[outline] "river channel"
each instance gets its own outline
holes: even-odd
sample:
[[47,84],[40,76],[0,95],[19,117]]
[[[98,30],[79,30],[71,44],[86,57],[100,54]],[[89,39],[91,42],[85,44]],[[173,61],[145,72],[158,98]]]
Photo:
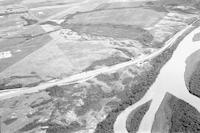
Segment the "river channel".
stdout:
[[139,106],[147,102],[152,99],[152,102],[150,107],[146,114],[144,116],[139,127],[138,133],[150,133],[155,116],[156,113],[166,93],[168,92],[177,97],[185,101],[194,107],[200,112],[200,98],[197,97],[189,93],[188,88],[187,90],[184,78],[184,74],[186,66],[186,61],[188,57],[196,51],[200,49],[200,43],[198,42],[193,42],[192,39],[195,34],[199,32],[200,32],[200,28],[197,28],[189,34],[182,40],[177,48],[174,52],[171,58],[163,67],[158,75],[156,80],[146,93],[144,97],[135,104],[132,105],[122,112],[120,114],[115,122],[114,127],[114,132],[117,133],[127,133],[126,126],[126,121],[129,114],[135,109]]

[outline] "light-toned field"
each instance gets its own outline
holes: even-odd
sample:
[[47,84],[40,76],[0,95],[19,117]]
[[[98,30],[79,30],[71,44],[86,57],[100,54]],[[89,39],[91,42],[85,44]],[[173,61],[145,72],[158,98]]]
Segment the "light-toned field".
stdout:
[[1,28],[6,28],[10,26],[15,26],[21,24],[23,24],[22,20],[20,19],[19,15],[11,15],[9,16],[0,18],[0,28],[3,29]]
[[[53,40],[49,43],[43,46],[39,49],[28,55],[11,66],[7,67],[4,71],[0,73],[1,77],[1,79],[8,78],[14,76],[22,76],[20,77],[31,75],[33,73],[37,75],[43,80],[48,80],[54,78],[60,78],[64,76],[68,76],[73,74],[78,73],[90,66],[93,62],[95,62],[100,61],[93,67],[100,66],[106,63],[102,60],[106,60],[107,58],[114,57],[119,58],[120,56],[126,59],[130,58],[122,52],[116,49],[108,41],[70,41],[62,42],[62,43],[55,39],[56,40]],[[16,81],[11,81],[14,83],[20,82],[21,83],[30,83],[30,78],[19,78],[21,79],[16,79]],[[8,60],[6,59],[5,58],[4,64]]]
[[78,12],[66,18],[66,28],[72,29],[74,31],[81,34],[85,33],[88,34],[96,36],[102,36],[116,38],[114,39],[120,38],[127,39],[136,40],[143,44],[144,45],[149,45],[154,37],[144,28],[147,28],[152,27],[165,17],[166,13],[167,12],[159,12],[155,10],[143,8],[141,8],[136,7],[143,3],[141,3],[135,2],[137,3],[132,2],[132,7],[131,5],[127,6],[127,3],[120,7],[118,3],[114,4],[112,3],[99,6],[96,10],[94,10],[86,12],[82,12],[80,13]]
[[[70,25],[76,25],[72,28],[72,32],[78,32],[77,36],[89,36],[89,39],[85,41],[79,40],[70,41],[58,34],[56,35],[50,34],[53,40],[49,43],[50,38],[41,36],[39,36],[33,39],[30,39],[33,36],[41,33],[42,32],[35,27],[32,29],[27,28],[24,32],[15,35],[17,38],[2,41],[0,45],[1,47],[0,52],[11,51],[12,57],[1,60],[0,72],[1,79],[16,76],[26,77],[32,75],[32,73],[36,74],[41,80],[48,80],[54,78],[59,78],[88,70],[95,69],[106,66],[110,66],[119,63],[135,58],[139,55],[143,55],[146,47],[151,46],[153,38],[155,41],[155,36],[159,34],[158,38],[163,37],[165,40],[169,35],[164,36],[162,33],[164,29],[170,29],[165,27],[165,23],[158,27],[159,31],[149,32],[148,28],[154,29],[155,24],[157,24],[166,17],[166,12],[160,12],[151,8],[140,7],[146,2],[136,1],[133,2],[127,1],[112,0],[99,2],[96,0],[90,1],[82,6],[76,8],[66,7],[66,10],[71,9],[69,12],[65,12],[66,18],[72,14],[72,18],[66,20],[67,26],[65,28]],[[79,0],[72,0],[68,1],[64,0],[56,1],[51,0],[47,2],[46,0],[30,1],[32,0],[17,1],[17,3],[30,8],[30,14],[41,20],[48,18],[60,12],[62,13],[65,7],[58,8],[60,6],[69,3],[83,2]],[[21,78],[12,83],[22,82],[24,83],[32,80],[29,78]],[[10,22],[14,25],[15,21],[20,22],[19,20],[12,19],[12,16],[8,16]],[[130,43],[119,42],[122,40],[134,40],[136,43]],[[11,24],[3,21],[1,22],[5,25],[9,25]],[[137,42],[139,47],[134,47]],[[19,35],[26,36],[24,37],[19,37]],[[11,1],[7,1],[8,5]],[[52,5],[54,8],[50,9]],[[28,37],[30,40],[26,41]],[[107,4],[101,4],[105,2]],[[96,36],[97,40],[94,39]],[[42,30],[44,32],[48,32],[43,30]],[[25,43],[21,42],[25,41]]]
[[133,7],[131,8],[136,7],[138,7],[143,5],[144,3],[144,1],[140,1],[128,2],[119,2],[115,1],[117,2],[112,2],[104,3],[98,6],[96,9],[100,9],[98,10],[103,9],[107,9],[120,8],[124,8],[124,7],[128,8]]
[[[122,48],[122,44],[113,44],[108,40],[104,41],[96,40],[80,41],[82,40],[74,41],[65,41],[65,39],[61,39],[61,35],[57,34],[54,38],[51,33],[52,41],[48,43],[44,41],[40,42],[39,40],[31,39],[26,42],[26,37],[29,38],[35,34],[40,33],[40,31],[34,32],[35,30],[26,29],[29,31],[23,33],[17,34],[20,36],[25,36],[25,37],[14,39],[8,44],[10,45],[5,45],[6,41],[2,43],[2,51],[11,50],[12,58],[7,58],[2,61],[3,65],[1,67],[1,76],[0,80],[7,79],[11,77],[21,77],[19,78],[10,78],[13,80],[7,80],[11,83],[8,84],[16,84],[20,83],[24,84],[28,84],[35,81],[42,80],[48,80],[54,78],[60,78],[74,74],[82,71],[86,69],[90,70],[123,62],[142,53],[143,52],[134,47],[134,45],[130,44],[126,47],[126,42]],[[20,3],[34,9],[31,9],[31,15],[42,20],[43,19],[58,13],[65,9],[64,7],[60,8],[49,9],[49,6],[54,5],[55,8],[59,2],[67,2],[65,1],[51,1],[48,3],[44,1],[24,1]],[[14,41],[19,43],[21,45],[14,45]],[[33,51],[25,50],[26,46]],[[125,15],[130,15],[127,9]],[[44,10],[36,10],[41,8],[41,6]],[[127,48],[134,54],[128,52]],[[77,1],[66,1],[69,2],[79,2]],[[111,16],[111,11],[107,13]],[[34,45],[39,47],[34,49]],[[119,16],[124,14],[120,12]],[[43,37],[38,37],[40,40]],[[31,76],[36,75],[36,78]],[[27,78],[28,75],[32,78]],[[118,35],[116,36],[121,36],[121,33]],[[20,43],[24,41],[26,43]],[[44,8],[47,7],[47,9]],[[24,48],[21,47],[24,46]]]
[[32,73],[30,72],[35,72],[39,74],[42,78],[46,78],[50,75],[53,77],[60,77],[62,74],[67,75],[72,75],[70,74],[79,72],[90,65],[93,61],[100,60],[104,58],[106,58],[110,56],[118,50],[113,49],[113,50],[108,47],[106,47],[103,43],[81,42],[83,43],[75,42],[70,42],[68,43],[56,44],[50,43],[44,46],[38,50],[26,57],[22,60],[15,64],[11,67],[6,70],[2,73],[1,74],[3,77],[7,77],[15,75],[26,75]]
[[19,4],[30,7],[30,8],[33,7],[49,6],[55,5],[68,4],[77,3],[83,1],[81,0],[57,0],[59,1],[55,0],[0,0],[0,6],[4,6],[16,4]]
[[0,6],[5,6],[15,4],[21,3],[23,0],[1,0],[0,2]]
[[40,19],[45,19],[49,17],[54,15],[55,14],[64,11],[62,10],[66,10],[67,7],[60,7],[62,8],[59,7],[57,8],[49,9],[35,10],[30,10],[31,14],[32,14],[36,17]]
[[[11,58],[3,59],[0,62],[0,72],[7,68],[11,65],[17,62],[22,59],[26,56],[38,49],[44,45],[49,41],[52,39],[47,35],[40,36],[36,36],[44,33],[44,31],[40,26],[36,26],[35,28],[30,31],[28,30],[24,30],[23,32],[19,32],[16,36],[11,39],[5,39],[0,41],[0,48],[1,46],[0,52],[8,51],[12,51],[11,52],[13,56]],[[32,37],[34,38],[31,38]]]
[[82,0],[35,0],[37,1],[29,0],[23,0],[23,2],[21,4],[28,6],[30,8],[34,8],[46,6],[51,6],[60,5],[71,4],[75,3],[82,2]]
[[72,19],[68,20],[69,23],[94,24],[105,24],[110,23],[108,24],[129,25],[134,25],[144,27],[149,27],[155,24],[156,23],[165,16],[165,13],[161,12],[157,12],[153,10],[138,8],[134,8],[132,9],[119,9],[96,11],[87,13],[83,13],[75,15]]

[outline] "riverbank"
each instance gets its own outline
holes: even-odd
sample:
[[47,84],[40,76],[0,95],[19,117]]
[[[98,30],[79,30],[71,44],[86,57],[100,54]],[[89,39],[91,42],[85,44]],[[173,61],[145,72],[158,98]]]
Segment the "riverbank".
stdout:
[[200,49],[199,45],[192,43],[192,38],[194,34],[200,30],[199,28],[197,28],[186,37],[182,40],[178,47],[175,51],[171,58],[167,63],[161,70],[156,80],[146,95],[148,96],[151,95],[152,101],[151,107],[150,108],[143,119],[140,125],[138,132],[151,132],[152,124],[154,120],[155,116],[156,113],[166,93],[168,92],[180,99],[187,102],[189,104],[197,109],[197,111],[200,111],[200,106],[199,108],[200,100],[200,99],[193,95],[188,92],[185,82],[184,78],[184,74],[185,70],[187,57],[188,57],[197,50]]
[[[107,133],[113,133],[114,131],[114,127],[113,126],[119,114],[131,105],[133,105],[143,97],[149,88],[154,82],[155,81],[158,74],[163,65],[169,60],[173,53],[173,52],[176,48],[182,39],[193,30],[197,27],[191,27],[183,33],[181,37],[178,37],[171,47],[167,49],[161,54],[155,58],[151,60],[151,62],[152,68],[148,71],[145,72],[140,75],[141,76],[136,78],[140,80],[139,81],[138,83],[131,87],[135,89],[127,90],[123,93],[127,94],[126,99],[122,99],[124,100],[119,104],[118,108],[110,112],[106,119],[97,125],[96,133],[104,132]],[[134,91],[136,90],[140,90],[140,97],[137,97],[138,94]],[[117,128],[124,127],[126,126],[121,126],[122,123],[120,121],[120,123],[117,127]],[[118,133],[124,132],[115,130]],[[131,111],[130,109],[128,112]],[[126,114],[126,116],[125,119],[127,116]]]

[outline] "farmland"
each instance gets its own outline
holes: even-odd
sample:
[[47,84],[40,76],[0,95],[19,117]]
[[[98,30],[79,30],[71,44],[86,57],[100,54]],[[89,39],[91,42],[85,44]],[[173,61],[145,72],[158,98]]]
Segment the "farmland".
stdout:
[[[117,25],[115,24],[122,25],[135,25],[141,27],[149,27],[155,24],[156,23],[165,16],[166,13],[161,12],[157,12],[153,10],[138,8],[127,8],[123,9],[124,8],[120,9],[98,10],[97,11],[82,13],[75,15],[70,19],[67,21],[68,23],[83,24],[110,24]],[[114,14],[116,15],[113,15]]]
[[116,38],[123,38],[127,39],[138,40],[143,44],[148,44],[152,42],[153,36],[147,31],[144,28],[153,26],[154,25],[165,16],[166,13],[162,12],[157,12],[153,10],[138,8],[130,8],[126,7],[128,8],[123,8],[101,9],[83,13],[77,13],[72,15],[68,17],[67,18],[65,22],[65,27],[73,30],[80,34],[87,33],[85,34],[90,34],[96,36],[102,36]]
[[[1,39],[2,52],[10,51],[12,55],[12,58],[6,58],[2,60],[1,71],[1,81],[6,81],[7,86],[15,86],[15,84],[22,86],[25,86],[46,81],[53,79],[58,79],[82,72],[103,68],[105,66],[110,66],[148,55],[162,47],[165,41],[182,28],[187,25],[187,22],[194,20],[195,16],[194,14],[187,15],[179,13],[170,13],[166,10],[158,11],[158,4],[150,5],[144,2],[138,2],[122,3],[118,2],[112,3],[100,3],[96,8],[94,7],[90,10],[86,10],[82,7],[77,11],[69,10],[69,13],[63,18],[50,21],[45,22],[41,25],[34,26],[34,21],[36,23],[53,16],[66,8],[68,10],[67,4],[59,7],[56,3],[52,1],[47,4],[43,1],[37,2],[23,1],[20,10],[28,11],[28,13],[22,14],[11,14],[2,22],[2,26],[5,28],[2,32],[5,38],[9,36],[9,39]],[[27,48],[23,46],[27,46],[33,51],[22,52]],[[29,18],[27,22],[20,18],[25,15],[28,19]],[[20,19],[19,27],[13,27],[16,21],[19,22]],[[61,29],[51,33],[50,34],[49,29],[54,30]],[[42,37],[42,43],[37,42],[37,37],[39,41]],[[31,26],[35,27],[30,30],[27,26]],[[60,25],[53,21],[62,22]],[[9,28],[4,26],[5,25],[10,25]],[[14,16],[18,19],[13,20]],[[31,44],[40,44],[35,46]],[[20,78],[13,78],[11,77],[22,77]],[[11,78],[13,82],[9,82]],[[87,3],[85,6],[88,7]],[[75,3],[79,1],[74,1]],[[16,43],[21,45],[16,45]]]

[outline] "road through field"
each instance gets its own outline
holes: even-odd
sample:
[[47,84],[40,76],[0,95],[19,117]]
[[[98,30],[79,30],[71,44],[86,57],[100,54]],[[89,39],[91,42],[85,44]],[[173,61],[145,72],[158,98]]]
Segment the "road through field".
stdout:
[[128,133],[126,129],[126,121],[128,117],[129,114],[136,108],[152,99],[152,102],[149,109],[145,115],[141,123],[139,128],[138,133],[151,133],[151,130],[155,115],[166,93],[168,92],[177,97],[185,101],[196,108],[200,113],[200,98],[197,97],[189,93],[189,91],[187,90],[184,78],[184,74],[186,65],[186,61],[187,57],[188,57],[196,51],[200,49],[200,45],[192,41],[192,37],[197,33],[200,31],[200,27],[192,32],[186,37],[184,38],[175,51],[171,58],[165,65],[161,70],[156,80],[152,86],[150,88],[142,99],[135,104],[129,107],[119,115],[114,125],[114,129],[115,133]]
[[57,85],[63,85],[70,84],[87,80],[88,79],[92,78],[102,73],[108,73],[113,72],[125,67],[148,60],[153,58],[161,53],[169,47],[174,44],[175,41],[184,33],[188,30],[192,28],[192,26],[190,25],[176,34],[170,39],[167,41],[164,47],[155,52],[150,55],[143,58],[139,58],[135,60],[131,60],[127,62],[122,63],[108,67],[100,68],[102,69],[93,70],[85,72],[70,76],[60,80],[52,81],[44,83],[41,84],[35,87],[28,88],[28,87],[16,89],[0,92],[0,100],[6,99],[9,98],[23,94],[31,93],[36,92],[40,90],[43,90],[50,87]]

